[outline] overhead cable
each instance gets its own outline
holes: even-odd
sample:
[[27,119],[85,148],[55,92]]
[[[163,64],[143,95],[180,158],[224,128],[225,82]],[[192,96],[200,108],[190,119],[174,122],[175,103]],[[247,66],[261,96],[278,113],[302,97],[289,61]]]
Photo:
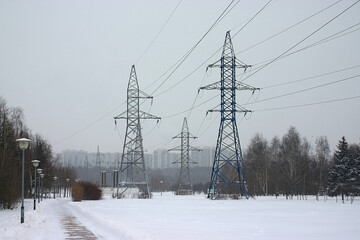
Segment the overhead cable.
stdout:
[[271,64],[282,57],[293,49],[295,48],[305,41],[318,32],[326,26],[328,25],[343,14],[350,9],[356,5],[360,0],[357,0],[357,1],[342,11],[334,17],[332,18],[324,24],[322,25],[314,31],[309,34],[304,38],[288,49],[282,53],[277,57],[254,72],[244,79],[244,81],[246,80],[263,69]]
[[163,30],[168,23],[171,18],[179,6],[182,1],[183,0],[180,0],[176,6],[173,10],[172,12],[163,25],[160,30],[157,34],[152,40],[145,50],[135,62],[135,66],[139,60],[140,61],[145,54],[146,54],[149,49],[153,44],[157,38]]
[[315,102],[306,104],[302,104],[289,106],[273,108],[263,109],[254,110],[254,112],[271,111],[275,110],[288,109],[302,107],[317,105],[330,103],[343,101],[355,99],[360,98],[360,94],[359,96],[355,96],[351,97],[337,99],[324,101],[319,102]]
[[241,104],[244,105],[249,105],[258,103],[262,102],[279,98],[295,94],[311,90],[319,88],[330,85],[337,83],[342,82],[359,77],[360,75],[360,74],[357,75],[349,77],[334,81],[323,84],[308,88],[303,89],[288,93],[272,97],[256,101],[257,102],[246,103],[248,104]]
[[[214,56],[223,48],[221,46],[220,48],[216,50],[213,54],[204,61],[196,68],[191,72],[179,81],[167,89],[161,92],[154,96],[156,97],[165,93],[172,89],[181,83],[189,77],[199,69],[203,66]],[[270,0],[249,20],[244,25],[241,29],[237,31],[233,37],[233,38],[245,28],[250,22],[254,20],[255,17],[259,15],[269,4],[272,0]],[[238,3],[237,1],[236,5]],[[229,12],[231,10],[230,8]]]
[[304,78],[287,82],[283,83],[276,84],[263,87],[262,88],[262,89],[266,89],[275,87],[287,85],[295,83],[301,82],[312,79],[329,75],[345,71],[356,68],[360,67],[360,64],[354,66],[341,69],[325,73],[316,75],[314,76]]
[[174,73],[183,63],[190,55],[201,42],[208,34],[218,23],[221,19],[224,14],[225,14],[232,4],[233,4],[234,0],[232,0],[230,3],[216,20],[206,32],[200,39],[185,55],[179,63],[175,68],[175,69],[171,71],[171,72],[161,83],[151,94],[152,96]]
[[253,45],[242,50],[237,53],[238,54],[242,53],[259,45],[281,34],[293,28],[310,19],[323,12],[337,4],[343,0],[340,0],[324,8],[308,17],[292,25],[269,37]]

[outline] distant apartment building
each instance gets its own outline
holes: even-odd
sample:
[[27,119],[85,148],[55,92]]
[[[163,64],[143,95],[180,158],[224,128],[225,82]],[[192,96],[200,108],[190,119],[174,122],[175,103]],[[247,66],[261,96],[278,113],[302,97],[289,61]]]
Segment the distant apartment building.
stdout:
[[[180,162],[181,154],[177,152],[170,152],[166,149],[157,149],[150,153],[144,153],[145,162],[145,166],[152,169],[176,168],[180,168]],[[68,151],[64,151],[58,155],[61,161],[66,165],[70,165],[77,168],[79,167],[92,168],[96,166],[96,153],[89,153],[82,151],[66,150]],[[198,163],[195,165],[191,164],[190,167],[194,166],[207,167],[212,167],[213,162],[214,158],[215,148],[211,147],[204,147],[200,149],[203,151],[198,151],[190,152],[190,160]],[[100,164],[101,168],[112,169],[118,169],[120,165],[122,153],[101,153],[100,160]]]
[[212,167],[213,161],[214,161],[215,149],[214,147],[202,147],[201,150],[203,151],[194,151],[190,153],[190,159],[193,161],[197,162],[197,166],[204,167]]

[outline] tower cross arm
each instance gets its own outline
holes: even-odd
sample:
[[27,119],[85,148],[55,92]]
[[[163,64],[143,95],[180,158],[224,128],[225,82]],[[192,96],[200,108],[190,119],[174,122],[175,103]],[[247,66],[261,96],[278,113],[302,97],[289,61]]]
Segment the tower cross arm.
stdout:
[[217,82],[204,86],[199,88],[199,90],[219,90],[221,87],[221,82],[219,82],[221,81]]
[[173,139],[177,138],[181,138],[182,137],[181,133],[177,135],[172,138]]
[[195,139],[198,138],[190,133],[189,134],[189,138]]
[[[246,84],[242,82],[236,81],[235,84],[235,89],[238,90],[248,90],[253,91],[260,90],[260,88],[253,87],[250,85]],[[222,81],[219,81],[199,88],[199,90],[220,90],[222,89],[221,82]],[[224,90],[229,89],[233,88],[231,87],[227,87],[229,88],[223,87]]]
[[181,151],[181,149],[182,151],[181,146],[177,146],[177,147],[169,149],[168,148],[168,152],[171,151]]
[[125,111],[123,112],[113,118],[116,120],[117,119],[126,119],[127,117],[127,111]]
[[142,119],[155,119],[160,120],[161,118],[151,114],[144,112],[140,110],[139,111],[139,118]]
[[189,151],[201,151],[203,150],[195,147],[189,146]]
[[153,97],[151,96],[139,89],[139,97],[137,98],[148,99],[153,99]]
[[213,68],[217,67],[221,68],[228,65],[223,64],[222,61],[225,58],[235,58],[235,64],[233,65],[229,65],[229,67],[244,68],[244,72],[246,72],[247,69],[252,67],[252,65],[248,65],[240,61],[233,56],[229,56],[225,57],[223,56],[222,58],[213,63],[208,65],[206,69],[207,72],[208,68]]
[[235,86],[237,90],[249,90],[254,92],[255,91],[260,90],[260,88],[253,87],[250,85],[246,84],[242,82],[236,81]]
[[238,105],[237,103],[236,106],[234,109],[223,110],[219,109],[211,109],[207,111],[207,113],[212,112],[230,112],[232,111],[237,112],[241,112],[247,114],[245,113],[254,112],[251,110],[249,110],[243,107]]

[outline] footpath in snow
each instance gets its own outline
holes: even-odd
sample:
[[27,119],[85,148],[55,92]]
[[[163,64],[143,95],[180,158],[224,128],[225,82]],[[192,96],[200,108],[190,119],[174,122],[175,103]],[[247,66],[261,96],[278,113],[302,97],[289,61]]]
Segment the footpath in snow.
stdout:
[[294,240],[312,239],[316,240],[349,239],[359,239],[360,233],[360,200],[356,199],[353,204],[336,202],[334,198],[330,198],[325,202],[322,198],[318,202],[312,196],[305,200],[287,200],[283,198],[267,197],[245,200],[207,200],[204,195],[176,196],[170,193],[154,193],[154,197],[150,199],[114,199],[108,198],[98,201],[71,202],[70,199],[46,199],[38,205],[37,210],[32,210],[32,200],[26,200],[25,223],[20,225],[20,209],[12,210],[0,210],[0,225],[1,239],[68,239],[69,235],[63,220],[67,217],[78,225],[80,230],[87,229],[88,239],[150,240],[219,239],[235,240],[244,239],[256,240],[261,239],[290,239]]

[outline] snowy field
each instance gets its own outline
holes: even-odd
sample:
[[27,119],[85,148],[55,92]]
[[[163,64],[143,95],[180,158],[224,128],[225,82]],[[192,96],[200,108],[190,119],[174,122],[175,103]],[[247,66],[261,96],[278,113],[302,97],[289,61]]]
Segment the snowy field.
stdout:
[[134,199],[116,199],[106,198],[100,201],[71,202],[70,199],[59,198],[55,199],[47,199],[39,204],[36,211],[32,210],[33,201],[29,198],[25,203],[25,223],[20,225],[20,209],[10,210],[0,210],[0,239],[63,239],[67,238],[61,219],[67,214],[76,217],[78,221],[100,239],[147,240],[222,239],[220,240],[259,239],[280,239],[303,240],[360,239],[360,199],[355,199],[354,204],[336,202],[334,198],[330,198],[325,202],[322,197],[318,202],[313,196],[305,200],[287,200],[283,198],[267,197],[245,200],[207,200],[204,195],[184,196],[175,196],[170,193],[154,193],[154,197],[150,200]]

